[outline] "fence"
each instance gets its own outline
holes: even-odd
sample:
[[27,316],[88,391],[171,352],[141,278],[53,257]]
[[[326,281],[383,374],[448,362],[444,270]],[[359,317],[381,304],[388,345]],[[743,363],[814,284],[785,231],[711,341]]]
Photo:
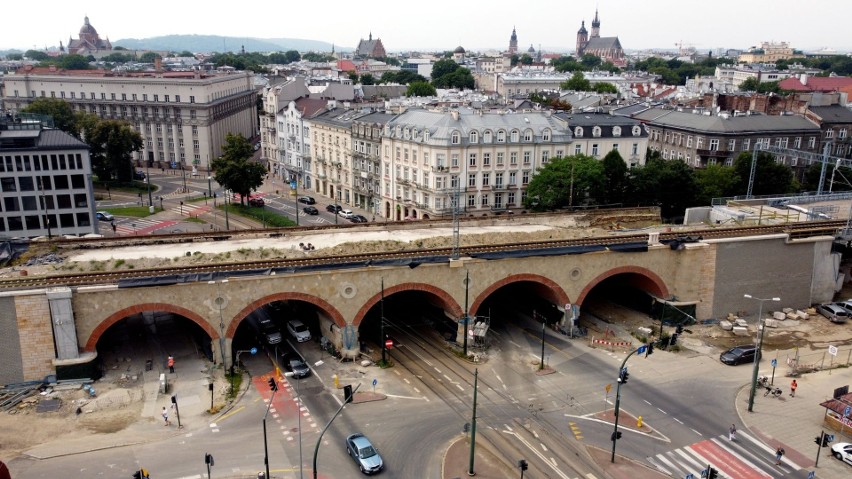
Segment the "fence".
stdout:
[[788,375],[795,376],[805,373],[827,369],[852,366],[852,348],[841,349],[833,346],[830,346],[820,351],[810,352],[803,354],[797,349],[794,354],[787,354],[786,363],[790,370]]

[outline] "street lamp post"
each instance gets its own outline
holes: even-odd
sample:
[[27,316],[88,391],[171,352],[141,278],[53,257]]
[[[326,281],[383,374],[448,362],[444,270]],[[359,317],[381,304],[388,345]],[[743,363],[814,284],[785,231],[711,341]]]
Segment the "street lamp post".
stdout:
[[759,330],[756,354],[755,353],[752,381],[751,384],[748,405],[748,411],[753,413],[753,407],[759,370],[759,364],[761,357],[763,336],[765,328],[765,324],[762,317],[762,306],[765,301],[771,301],[780,302],[780,297],[766,298],[758,298],[748,294],[744,294],[744,298],[752,299],[759,301],[758,326]]
[[304,478],[303,477],[303,457],[302,442],[301,419],[301,408],[302,404],[300,392],[299,383],[294,377],[293,372],[286,372],[285,375],[289,378],[293,378],[296,384],[296,388],[295,386],[297,400],[296,400],[298,411],[298,420],[299,442],[299,475],[300,479]]

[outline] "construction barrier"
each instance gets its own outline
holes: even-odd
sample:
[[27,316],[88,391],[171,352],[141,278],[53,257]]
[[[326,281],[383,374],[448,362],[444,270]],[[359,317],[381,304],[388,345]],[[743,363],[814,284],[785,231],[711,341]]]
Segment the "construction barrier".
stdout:
[[591,340],[591,345],[597,345],[608,346],[611,351],[616,347],[621,347],[626,349],[630,349],[632,347],[632,343],[629,341],[615,341],[603,339],[595,339],[594,336]]

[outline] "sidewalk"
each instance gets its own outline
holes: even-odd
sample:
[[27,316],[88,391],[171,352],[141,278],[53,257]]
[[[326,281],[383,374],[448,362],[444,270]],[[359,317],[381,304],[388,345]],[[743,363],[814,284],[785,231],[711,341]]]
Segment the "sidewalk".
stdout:
[[[736,408],[741,420],[750,431],[773,449],[779,445],[785,448],[786,458],[808,471],[816,471],[819,478],[843,477],[851,472],[849,467],[832,457],[830,448],[821,448],[818,467],[813,467],[818,447],[813,440],[823,431],[836,436],[835,442],[852,442],[852,433],[846,438],[823,426],[823,418],[825,411],[819,404],[831,398],[834,389],[852,383],[852,369],[842,368],[797,376],[798,387],[794,398],[789,395],[791,378],[783,375],[783,371],[780,367],[776,372],[774,384],[785,392],[780,398],[764,397],[762,389],[758,388],[754,400],[753,412],[747,411],[750,385],[744,386],[736,396]],[[762,375],[772,371],[761,371]]]

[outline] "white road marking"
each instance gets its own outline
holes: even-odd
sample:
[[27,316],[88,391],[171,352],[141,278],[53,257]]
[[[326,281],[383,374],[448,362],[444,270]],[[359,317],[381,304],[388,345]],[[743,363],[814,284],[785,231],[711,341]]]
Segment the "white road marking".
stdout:
[[701,433],[694,429],[691,429],[692,431],[698,435],[703,437],[703,435]]
[[513,435],[531,451],[539,457],[543,461],[551,465],[553,469],[561,478],[566,479],[572,479],[564,473],[559,469],[554,462],[547,458],[540,452],[535,448],[530,445],[526,440],[513,432],[508,433]]
[[546,452],[548,451],[547,447],[542,443],[540,443],[540,447]]
[[414,397],[398,395],[386,394],[387,397],[398,398],[402,399],[423,400],[429,400],[425,397]]
[[459,390],[464,391],[464,389],[461,385],[457,384],[455,384]]
[[659,411],[664,414],[667,414],[665,411],[659,408],[657,408],[658,410]]
[[680,424],[683,425],[684,423],[675,417],[673,417],[674,420]]
[[648,400],[643,400],[647,405],[652,406],[651,402],[647,401]]

